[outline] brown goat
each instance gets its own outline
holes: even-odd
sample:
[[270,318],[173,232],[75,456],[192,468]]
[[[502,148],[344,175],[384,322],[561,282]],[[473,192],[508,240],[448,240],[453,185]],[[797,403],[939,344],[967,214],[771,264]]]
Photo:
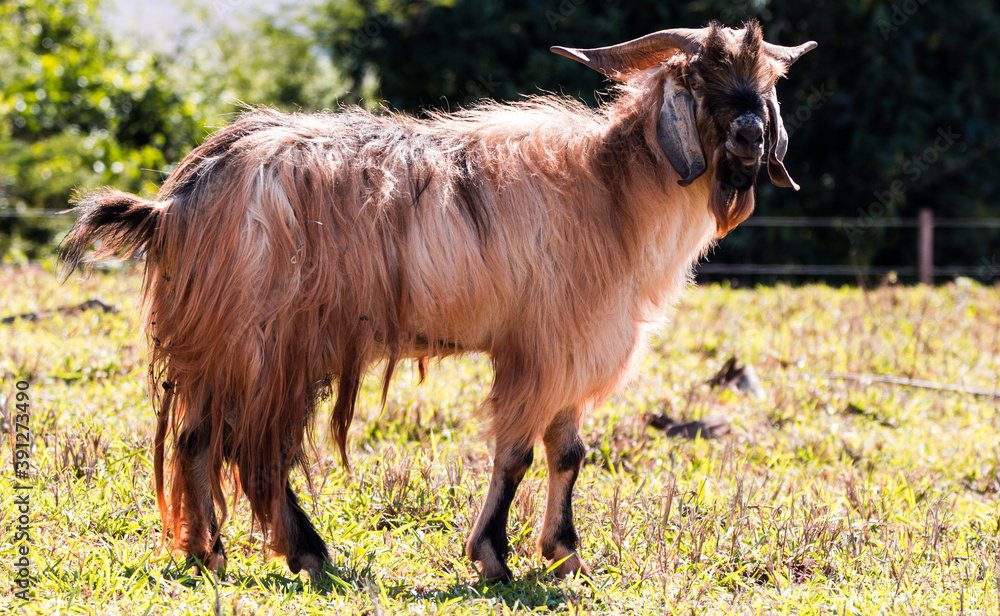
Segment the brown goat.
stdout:
[[[781,163],[788,141],[778,111],[774,83],[813,42],[791,49],[765,43],[755,22],[742,29],[665,30],[621,45],[591,50],[552,48],[619,81],[616,99],[597,111],[561,97],[539,97],[511,105],[492,104],[422,119],[353,109],[333,114],[285,114],[265,109],[252,110],[212,136],[180,163],[153,201],[108,189],[78,199],[79,218],[63,244],[65,262],[75,268],[95,239],[104,242],[90,258],[145,253],[145,327],[151,344],[150,392],[158,412],[155,452],[156,487],[162,516],[179,549],[213,569],[226,561],[219,531],[226,512],[222,479],[224,464],[291,570],[318,574],[330,556],[288,485],[289,470],[303,457],[302,441],[317,398],[332,382],[338,386],[331,427],[346,464],[347,436],[362,378],[373,364],[385,360],[384,388],[400,360],[478,351],[491,356],[496,378],[483,407],[490,417],[496,455],[488,495],[465,549],[486,579],[510,579],[506,525],[511,500],[541,438],[546,450],[549,488],[539,547],[560,576],[587,569],[578,553],[570,495],[586,451],[578,431],[585,406],[600,401],[627,379],[649,333],[690,280],[692,266],[711,244],[752,213],[754,180],[764,152],[764,129],[770,127],[769,175],[778,186],[795,186]],[[164,495],[164,453],[168,433],[173,446],[169,505]]]

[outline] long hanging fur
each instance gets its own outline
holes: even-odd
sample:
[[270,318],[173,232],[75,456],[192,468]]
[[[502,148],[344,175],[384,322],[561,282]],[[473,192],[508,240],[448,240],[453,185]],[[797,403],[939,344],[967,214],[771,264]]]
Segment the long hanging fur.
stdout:
[[[178,433],[207,434],[210,455],[203,474],[225,519],[224,466],[229,462],[259,524],[272,532],[274,549],[286,552],[289,539],[278,521],[288,473],[299,458],[316,397],[331,383],[338,387],[330,423],[342,458],[347,462],[347,435],[362,380],[372,363],[385,359],[385,388],[399,360],[481,350],[492,355],[497,379],[483,407],[492,415],[492,432],[506,446],[535,443],[558,410],[605,397],[629,374],[646,334],[689,281],[692,264],[710,246],[718,225],[727,229],[747,215],[753,203],[740,202],[730,219],[730,200],[708,199],[721,190],[709,173],[684,189],[656,142],[656,120],[662,100],[664,70],[649,70],[633,76],[612,104],[596,111],[563,98],[543,97],[512,105],[491,105],[422,119],[353,109],[333,114],[284,114],[268,109],[253,109],[211,137],[182,161],[152,202],[109,189],[79,198],[80,217],[65,241],[63,255],[69,268],[79,264],[88,245],[102,239],[96,259],[122,251],[145,254],[144,315],[151,349],[150,390],[159,417],[155,443],[156,489],[163,518],[183,550],[197,543],[188,511],[197,487],[173,458],[169,507],[165,495],[165,449],[170,441],[177,452]],[[671,69],[682,80],[680,63]]]

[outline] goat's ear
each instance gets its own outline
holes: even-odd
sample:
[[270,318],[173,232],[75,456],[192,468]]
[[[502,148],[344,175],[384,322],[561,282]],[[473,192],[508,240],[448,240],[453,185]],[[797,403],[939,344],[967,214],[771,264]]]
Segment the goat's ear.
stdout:
[[657,126],[657,135],[660,146],[674,169],[682,178],[678,183],[682,186],[687,186],[703,174],[707,168],[696,123],[693,96],[687,89],[677,84],[674,79],[668,77],[664,84],[663,100]]
[[783,159],[788,147],[788,135],[783,123],[780,113],[780,109],[776,94],[776,90],[773,86],[766,100],[770,117],[769,128],[770,145],[767,166],[769,175],[773,184],[780,187],[790,187],[797,191],[801,187],[792,180],[783,163]]

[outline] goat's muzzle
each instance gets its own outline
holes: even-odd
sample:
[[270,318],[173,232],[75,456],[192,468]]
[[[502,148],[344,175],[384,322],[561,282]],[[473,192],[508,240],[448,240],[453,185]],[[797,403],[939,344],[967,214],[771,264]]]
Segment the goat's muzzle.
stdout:
[[727,140],[724,145],[724,155],[719,161],[720,179],[724,188],[728,190],[741,191],[750,189],[761,165],[764,152],[764,124],[757,114],[744,112],[730,123]]
[[760,117],[752,113],[746,113],[739,116],[730,124],[728,136],[725,146],[733,164],[745,168],[757,168],[764,153],[764,124]]

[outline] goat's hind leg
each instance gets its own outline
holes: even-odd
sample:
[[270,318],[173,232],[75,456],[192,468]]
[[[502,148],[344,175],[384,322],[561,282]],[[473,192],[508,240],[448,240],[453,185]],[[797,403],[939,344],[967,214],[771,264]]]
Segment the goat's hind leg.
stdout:
[[297,497],[286,481],[284,511],[280,522],[283,526],[286,545],[275,547],[276,551],[284,554],[291,573],[297,573],[303,569],[308,571],[312,580],[317,580],[321,576],[324,565],[330,561],[329,553],[324,542],[317,532],[302,508]]
[[267,495],[265,486],[270,487],[271,475],[256,470],[258,461],[244,460],[239,461],[239,471],[244,492],[258,518],[266,521],[271,537],[270,547],[276,555],[284,557],[291,572],[298,573],[305,568],[312,579],[317,580],[322,573],[325,563],[330,560],[326,546],[303,510],[298,498],[291,488],[287,476],[288,461],[274,463],[285,478],[283,485],[275,486],[274,496]]
[[558,563],[554,573],[561,578],[573,573],[588,573],[587,567],[577,552],[578,536],[573,522],[572,501],[572,491],[584,458],[586,450],[579,433],[579,424],[582,408],[572,407],[558,413],[546,430],[543,437],[547,462],[548,482],[548,495],[542,530],[539,539],[539,547],[543,557],[551,563]]
[[176,546],[187,555],[189,564],[199,564],[210,570],[224,573],[226,558],[211,488],[212,483],[210,457],[211,433],[207,418],[200,426],[183,431],[177,441],[173,488],[179,496],[180,516],[179,534]]

